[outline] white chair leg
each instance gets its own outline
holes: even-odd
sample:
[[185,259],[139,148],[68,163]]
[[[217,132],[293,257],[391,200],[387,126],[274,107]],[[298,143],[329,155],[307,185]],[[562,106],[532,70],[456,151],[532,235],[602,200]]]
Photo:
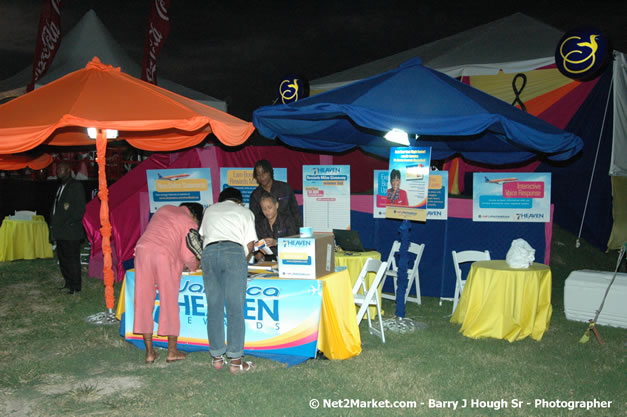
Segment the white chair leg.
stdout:
[[377,303],[377,310],[379,322],[380,336],[382,343],[385,343],[385,337],[383,323],[381,310],[380,305],[381,304]]
[[454,297],[453,302],[453,306],[451,315],[452,313],[453,315],[455,311],[458,303],[459,297],[459,292],[457,288],[456,288]]

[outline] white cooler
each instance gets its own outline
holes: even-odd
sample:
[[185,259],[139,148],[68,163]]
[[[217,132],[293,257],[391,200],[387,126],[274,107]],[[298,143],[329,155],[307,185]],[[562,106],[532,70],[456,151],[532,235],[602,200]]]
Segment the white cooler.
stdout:
[[[613,272],[587,270],[572,271],[565,282],[564,293],[564,306],[566,318],[570,320],[587,322],[593,319],[601,303],[606,290],[614,274]],[[596,324],[627,328],[627,273],[617,273],[616,278],[610,289]]]

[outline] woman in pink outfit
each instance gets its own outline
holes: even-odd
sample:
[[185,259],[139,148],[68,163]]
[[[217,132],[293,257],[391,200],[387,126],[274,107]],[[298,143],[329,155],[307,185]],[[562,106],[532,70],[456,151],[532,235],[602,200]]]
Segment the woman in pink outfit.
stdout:
[[146,363],[153,363],[157,356],[152,344],[153,324],[153,312],[157,288],[159,292],[160,301],[158,335],[168,337],[168,347],[167,362],[177,361],[185,358],[185,354],[177,349],[177,341],[180,329],[178,300],[181,274],[185,266],[192,271],[198,268],[198,258],[187,248],[186,237],[190,229],[197,229],[202,217],[202,205],[195,203],[182,203],[179,207],[168,205],[160,207],[152,217],[147,228],[138,241],[135,250],[135,266],[136,270],[134,300],[134,333],[142,334],[146,348]]

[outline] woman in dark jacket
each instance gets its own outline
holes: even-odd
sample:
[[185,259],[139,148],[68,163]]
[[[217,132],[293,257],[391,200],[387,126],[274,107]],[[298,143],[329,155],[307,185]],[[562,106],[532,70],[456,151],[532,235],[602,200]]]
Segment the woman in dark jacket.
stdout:
[[268,261],[275,260],[278,252],[278,238],[283,237],[297,235],[299,230],[293,217],[283,215],[278,211],[279,203],[276,196],[264,190],[260,197],[260,204],[263,215],[256,218],[256,230],[258,238],[264,240],[266,244],[272,251],[273,255],[265,255],[259,250],[255,256],[258,261],[266,260]]

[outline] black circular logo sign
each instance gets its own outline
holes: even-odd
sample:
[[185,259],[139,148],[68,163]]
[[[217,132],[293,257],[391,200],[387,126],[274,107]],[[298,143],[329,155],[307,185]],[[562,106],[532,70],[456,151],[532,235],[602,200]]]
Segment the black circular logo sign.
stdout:
[[610,60],[611,52],[608,41],[604,34],[598,29],[591,27],[584,27],[570,30],[562,37],[557,46],[555,54],[555,59],[557,67],[562,74],[570,78],[578,80],[587,80],[592,79],[599,75]]

